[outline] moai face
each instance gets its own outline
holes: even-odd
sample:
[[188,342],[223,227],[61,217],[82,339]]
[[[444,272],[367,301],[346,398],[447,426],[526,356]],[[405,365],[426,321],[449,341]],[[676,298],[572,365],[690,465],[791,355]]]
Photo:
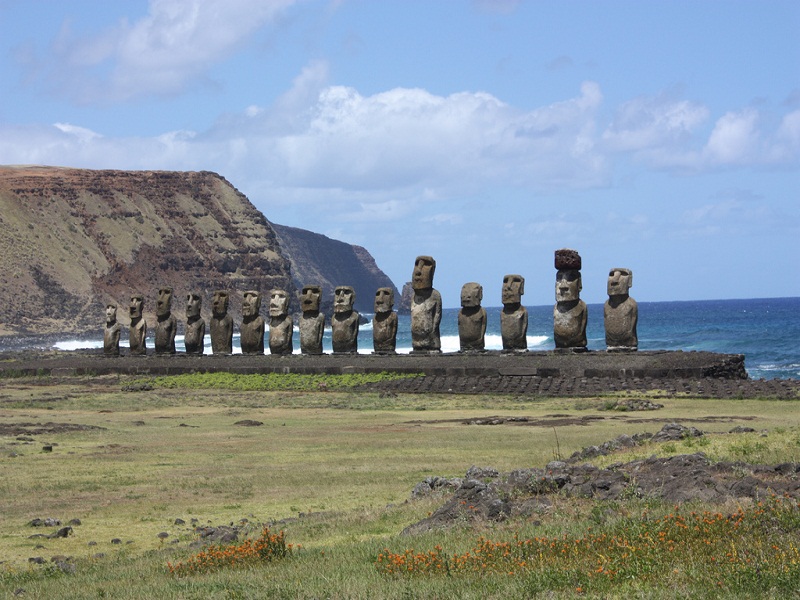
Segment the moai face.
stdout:
[[334,299],[334,313],[347,313],[352,311],[353,309],[355,298],[355,292],[353,288],[349,286],[339,286],[335,288]]
[[252,318],[257,317],[260,311],[261,301],[261,294],[257,291],[249,290],[251,291],[245,291],[243,295],[242,310],[242,316],[246,318]]
[[212,309],[213,315],[217,318],[221,318],[227,315],[229,298],[228,292],[224,291],[215,291],[213,296],[212,305]]
[[580,293],[582,286],[580,271],[576,270],[558,270],[556,278],[556,302],[565,302],[576,301],[580,299]]
[[198,318],[200,317],[202,304],[202,298],[199,294],[191,293],[187,295],[187,299],[186,314],[187,319]]
[[130,297],[129,314],[131,319],[137,319],[142,317],[143,308],[144,300],[143,296],[137,294]]
[[394,303],[394,293],[392,289],[384,287],[385,288],[378,288],[375,295],[374,308],[375,313],[387,313],[392,312]]
[[436,265],[435,260],[429,256],[418,256],[415,261],[415,265],[412,277],[412,289],[419,290],[431,289],[433,286],[433,281]]
[[521,275],[515,274],[504,275],[503,281],[502,294],[502,304],[517,304],[521,303],[521,297],[524,293],[524,279]]
[[112,325],[116,323],[117,319],[117,306],[114,304],[107,304],[105,310],[106,322],[108,325]]
[[288,314],[289,304],[289,298],[286,292],[281,289],[273,289],[270,293],[269,313],[271,317],[280,317]]
[[322,291],[321,287],[316,285],[307,285],[302,288],[301,297],[301,306],[303,312],[319,312]]
[[609,273],[607,285],[607,292],[609,296],[623,296],[629,294],[629,290],[632,285],[632,271],[625,268],[613,268]]
[[475,308],[480,307],[482,298],[482,285],[472,282],[463,285],[461,292],[461,304],[462,308]]
[[169,315],[171,311],[171,305],[173,290],[171,287],[165,287],[158,290],[156,313],[158,317],[164,317]]

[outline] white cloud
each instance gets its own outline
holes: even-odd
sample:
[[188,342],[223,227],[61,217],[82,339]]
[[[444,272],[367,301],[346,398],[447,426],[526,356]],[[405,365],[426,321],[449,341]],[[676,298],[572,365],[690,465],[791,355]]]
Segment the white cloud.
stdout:
[[753,109],[747,109],[740,112],[729,112],[718,120],[712,132],[704,149],[704,156],[710,163],[724,165],[743,164],[757,159],[761,149],[761,142],[758,127],[758,112]]

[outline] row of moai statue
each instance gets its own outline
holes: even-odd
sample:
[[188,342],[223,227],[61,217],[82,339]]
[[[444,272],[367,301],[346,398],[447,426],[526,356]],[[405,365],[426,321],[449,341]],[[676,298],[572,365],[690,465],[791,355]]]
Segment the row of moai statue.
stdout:
[[[557,350],[586,351],[587,306],[581,299],[581,257],[575,250],[562,249],[555,252],[556,284],[556,304],[554,308],[554,339]],[[412,277],[411,328],[413,354],[433,354],[441,352],[440,327],[442,312],[442,296],[433,286],[436,263],[431,256],[419,256],[416,260]],[[615,268],[609,274],[604,316],[607,348],[611,351],[632,351],[638,348],[637,332],[638,307],[629,294],[633,276],[629,269]],[[521,303],[525,280],[521,275],[511,274],[504,277],[502,290],[501,335],[504,352],[527,351],[528,311]],[[458,326],[461,352],[479,352],[485,350],[486,311],[481,305],[483,293],[481,284],[470,282],[462,287]],[[334,313],[331,320],[333,354],[352,354],[358,352],[359,314],[354,308],[355,290],[349,286],[338,286],[334,294]],[[299,295],[302,312],[299,320],[301,354],[321,355],[325,316],[319,309],[323,290],[317,285],[305,285]],[[396,349],[398,315],[394,310],[394,291],[390,288],[379,288],[374,296],[373,349],[377,354],[394,354]],[[271,355],[293,354],[293,321],[289,311],[289,297],[284,289],[270,291],[269,318],[269,347]],[[261,292],[246,290],[243,294],[240,341],[243,354],[264,354],[265,320],[260,316]],[[216,354],[231,354],[234,323],[228,312],[229,294],[225,291],[216,291],[213,296],[210,328],[212,352]],[[156,354],[174,354],[177,320],[171,311],[173,289],[166,287],[159,290],[156,304],[155,349]],[[185,342],[186,354],[203,354],[206,324],[201,315],[202,296],[192,293],[187,296]],[[143,317],[144,296],[136,294],[130,300],[130,354],[145,355],[147,326]],[[106,308],[106,326],[104,332],[104,353],[119,356],[120,325],[117,321],[117,307],[110,303]]]

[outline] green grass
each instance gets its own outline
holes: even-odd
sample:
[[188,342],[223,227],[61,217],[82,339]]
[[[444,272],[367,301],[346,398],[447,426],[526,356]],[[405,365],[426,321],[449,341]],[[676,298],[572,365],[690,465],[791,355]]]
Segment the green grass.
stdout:
[[[794,402],[762,400],[720,400],[662,399],[663,410],[644,413],[603,412],[603,401],[470,395],[391,396],[341,389],[318,389],[263,390],[257,377],[215,378],[215,389],[202,389],[197,379],[164,378],[151,391],[121,392],[131,380],[113,377],[72,380],[49,386],[25,377],[0,382],[0,423],[63,423],[93,425],[103,429],[32,435],[33,443],[0,434],[0,593],[9,595],[22,587],[26,598],[324,598],[487,598],[530,597],[551,589],[556,597],[572,597],[577,590],[600,597],[626,595],[654,597],[787,596],[799,587],[789,544],[797,545],[798,527],[793,514],[782,520],[766,517],[748,532],[750,548],[762,548],[771,565],[724,574],[728,587],[708,586],[717,575],[706,556],[685,550],[670,558],[667,551],[648,555],[649,569],[663,576],[611,580],[591,587],[579,560],[520,573],[464,572],[449,576],[390,577],[376,568],[376,559],[387,548],[398,554],[412,547],[427,552],[440,545],[448,557],[473,551],[481,535],[494,544],[517,539],[610,536],[642,530],[675,508],[639,499],[601,504],[555,496],[552,508],[526,520],[400,537],[399,532],[440,506],[442,499],[408,501],[412,487],[428,475],[461,476],[472,465],[495,467],[501,471],[536,466],[625,433],[654,432],[673,420],[711,432],[708,437],[646,446],[593,461],[600,465],[651,455],[703,451],[715,460],[758,462],[800,461],[800,412]],[[282,519],[288,542],[302,546],[281,561],[182,577],[170,576],[166,563],[191,559],[192,517],[201,523],[224,524],[247,519],[257,535],[258,524]],[[40,530],[25,525],[35,517],[80,518],[70,538],[46,540],[28,538]],[[539,425],[464,425],[464,419],[491,415],[525,416]],[[74,556],[76,573],[64,573],[52,565],[29,565],[28,557]],[[769,552],[773,543],[786,553],[786,571],[769,570],[779,557]],[[730,435],[725,433],[739,423],[755,427],[757,433]],[[714,509],[727,516],[749,506],[732,505]],[[260,427],[236,426],[237,420],[261,420]],[[53,453],[42,453],[43,444],[55,444]],[[701,512],[710,507],[680,507]]]

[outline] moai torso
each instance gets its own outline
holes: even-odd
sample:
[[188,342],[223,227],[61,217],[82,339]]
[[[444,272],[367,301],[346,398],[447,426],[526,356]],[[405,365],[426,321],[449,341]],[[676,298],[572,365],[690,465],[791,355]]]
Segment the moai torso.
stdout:
[[293,321],[291,317],[288,313],[289,307],[289,300],[288,296],[284,290],[271,290],[269,312],[270,316],[269,335],[269,346],[271,354],[280,355],[290,355],[293,351]]
[[521,275],[511,274],[505,276],[503,281],[502,296],[503,309],[501,313],[501,334],[503,349],[511,351],[522,351],[527,350],[528,311],[521,303],[521,297],[524,292],[524,279]]
[[615,268],[610,271],[608,281],[608,293],[609,297],[604,306],[604,319],[606,343],[608,351],[635,351],[638,347],[637,325],[638,319],[638,306],[635,300],[629,296],[629,290],[632,284],[632,273],[629,269]]
[[432,287],[436,264],[433,258],[429,256],[419,256],[416,260],[412,280],[413,296],[411,306],[411,318],[412,352],[421,353],[437,353],[441,351],[440,326],[442,311],[442,301],[440,293]]
[[201,316],[202,297],[198,294],[187,294],[186,325],[184,339],[185,349],[187,354],[204,354],[205,322]]
[[393,311],[394,297],[394,291],[390,288],[380,288],[376,291],[374,309],[375,315],[373,319],[373,348],[376,353],[395,353],[396,349],[396,340],[398,324],[397,313]]
[[335,289],[334,314],[331,320],[332,334],[332,345],[334,353],[357,353],[359,325],[359,313],[354,310],[355,292],[353,288],[348,286],[340,286]]
[[462,287],[461,296],[461,309],[458,316],[458,323],[460,346],[461,351],[480,351],[485,349],[485,334],[487,323],[487,317],[485,309],[481,306],[482,294],[482,287],[476,283],[467,283]]
[[320,305],[322,290],[320,286],[311,285],[303,287],[301,294],[301,302],[302,314],[299,320],[300,344],[302,354],[318,355],[323,353],[323,347],[322,343],[324,331],[325,316],[320,311]]
[[233,318],[227,313],[229,298],[228,293],[223,291],[218,291],[214,293],[212,304],[212,317],[210,323],[210,330],[212,350],[212,354],[232,354]]
[[121,326],[117,320],[117,309],[116,305],[110,304],[105,308],[106,318],[106,324],[104,328],[104,354],[108,356],[119,356],[120,352],[120,342]]
[[554,308],[554,335],[555,345],[557,349],[585,350],[587,345],[586,330],[588,315],[586,304],[579,298],[582,287],[580,270],[581,266],[581,258],[575,250],[563,249],[555,252],[555,265],[557,270],[556,285],[556,304]]
[[130,314],[129,343],[131,355],[146,355],[146,343],[147,327],[146,322],[142,315],[144,299],[142,295],[135,295],[131,297],[129,310]]
[[156,310],[157,320],[155,330],[155,350],[157,354],[173,354],[176,352],[175,343],[175,338],[177,331],[177,320],[171,312],[172,288],[165,287],[160,289],[158,293]]
[[261,294],[257,291],[245,291],[242,306],[242,312],[243,320],[240,329],[240,341],[243,354],[264,354],[264,346],[265,321],[259,314],[261,302]]

